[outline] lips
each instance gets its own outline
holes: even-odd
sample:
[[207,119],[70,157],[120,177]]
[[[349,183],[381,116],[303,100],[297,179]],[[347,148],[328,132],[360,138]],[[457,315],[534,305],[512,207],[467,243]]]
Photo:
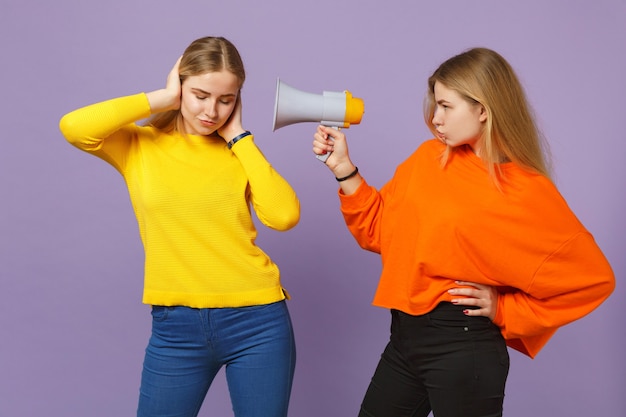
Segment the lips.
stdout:
[[209,127],[213,127],[217,124],[215,122],[208,120],[199,119],[199,121],[202,126]]

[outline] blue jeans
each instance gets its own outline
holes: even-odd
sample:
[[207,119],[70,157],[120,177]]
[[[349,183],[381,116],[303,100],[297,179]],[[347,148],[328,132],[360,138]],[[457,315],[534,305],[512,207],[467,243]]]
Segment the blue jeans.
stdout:
[[173,307],[153,306],[152,311],[152,334],[145,355],[137,417],[196,417],[216,373],[224,366],[234,413],[236,417],[285,417],[287,412],[295,365],[295,345],[293,331],[286,302],[281,301],[275,303],[250,307],[198,309],[177,306]]

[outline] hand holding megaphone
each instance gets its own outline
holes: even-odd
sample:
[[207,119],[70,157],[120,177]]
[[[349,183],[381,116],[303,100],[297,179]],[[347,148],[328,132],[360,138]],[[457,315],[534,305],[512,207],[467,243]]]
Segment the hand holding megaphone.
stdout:
[[[303,122],[316,122],[326,126],[337,128],[347,128],[352,124],[359,124],[364,112],[364,104],[362,99],[353,97],[349,91],[339,92],[332,92],[324,91],[321,95],[301,91],[282,82],[278,78],[277,85],[273,130],[292,124]],[[315,156],[324,163],[331,154],[327,153],[327,154]]]

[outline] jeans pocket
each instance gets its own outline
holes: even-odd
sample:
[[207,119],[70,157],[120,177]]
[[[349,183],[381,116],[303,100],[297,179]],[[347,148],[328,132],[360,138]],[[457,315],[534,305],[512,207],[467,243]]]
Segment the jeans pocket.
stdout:
[[428,315],[428,319],[429,325],[433,328],[443,332],[452,333],[466,333],[470,328],[471,322],[468,318],[461,313],[455,316]]
[[166,320],[171,307],[163,306],[153,305],[151,310],[151,314],[154,322],[155,321],[160,322]]

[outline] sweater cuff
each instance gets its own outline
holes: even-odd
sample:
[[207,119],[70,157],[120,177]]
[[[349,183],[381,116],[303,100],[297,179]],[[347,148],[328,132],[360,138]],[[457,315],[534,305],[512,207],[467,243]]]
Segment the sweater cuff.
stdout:
[[499,293],[498,296],[496,314],[492,322],[497,326],[500,328],[504,328],[504,315],[503,311],[504,307],[504,299],[506,295],[507,294]]
[[247,172],[251,172],[260,167],[270,166],[268,161],[254,142],[254,135],[251,134],[237,142],[236,146],[231,147],[231,151],[235,154],[242,164]]
[[344,194],[341,188],[338,189],[338,194],[342,207],[361,207],[371,196],[372,192],[372,188],[369,186],[364,178],[362,178],[361,182],[353,194],[348,195]]

